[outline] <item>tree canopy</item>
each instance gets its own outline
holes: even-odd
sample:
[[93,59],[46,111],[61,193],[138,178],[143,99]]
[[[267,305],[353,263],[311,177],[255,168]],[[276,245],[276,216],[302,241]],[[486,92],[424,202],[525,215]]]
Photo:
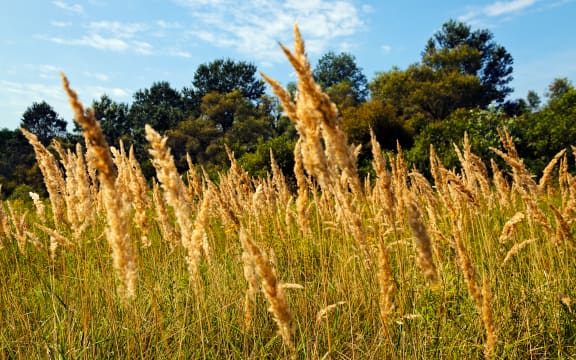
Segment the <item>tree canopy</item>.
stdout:
[[212,92],[222,94],[229,93],[235,90],[240,90],[245,98],[251,101],[257,100],[264,94],[265,90],[264,81],[256,77],[257,69],[255,65],[241,61],[237,62],[230,59],[219,59],[209,63],[200,65],[195,72],[192,83],[197,97],[201,99],[207,94]]
[[473,75],[478,77],[482,86],[482,96],[477,104],[483,109],[493,102],[502,103],[513,90],[508,85],[512,79],[513,59],[506,49],[494,41],[492,32],[486,29],[472,30],[470,26],[462,22],[454,20],[449,20],[443,24],[441,30],[437,32],[428,41],[422,55],[422,63],[431,67],[436,70],[447,68],[458,70],[462,75]]
[[26,129],[37,136],[38,138],[44,145],[48,145],[51,139],[55,137],[64,137],[66,133],[67,122],[57,113],[54,110],[51,105],[50,105],[44,101],[38,103],[34,102],[31,106],[27,108],[22,117],[20,125],[21,127]]
[[348,53],[343,53],[337,54],[331,51],[321,57],[313,71],[313,75],[315,80],[323,89],[329,93],[338,87],[342,90],[343,86],[350,90],[349,94],[354,104],[366,101],[368,94],[367,80],[361,69],[357,66],[355,57]]
[[[420,60],[402,69],[395,67],[378,73],[368,82],[353,54],[329,52],[321,56],[312,74],[315,80],[338,106],[342,127],[351,143],[362,146],[358,156],[358,167],[364,176],[371,173],[370,128],[384,151],[395,151],[397,142],[406,150],[407,159],[420,170],[427,171],[430,144],[434,145],[438,155],[448,167],[459,165],[452,144],[461,144],[464,131],[468,132],[473,151],[487,159],[493,155],[488,148],[499,144],[496,128],[506,126],[516,141],[519,153],[533,171],[541,171],[549,159],[561,149],[576,143],[574,120],[576,113],[576,92],[569,78],[559,78],[552,81],[542,98],[534,91],[529,91],[525,99],[510,99],[512,72],[512,57],[504,47],[496,43],[493,34],[485,29],[473,30],[469,25],[450,19],[425,44]],[[229,148],[252,175],[265,176],[270,170],[270,151],[289,179],[294,163],[293,151],[297,136],[294,125],[282,112],[278,99],[265,94],[265,87],[254,64],[228,59],[218,59],[198,66],[192,77],[190,87],[176,89],[165,81],[153,82],[150,87],[135,91],[131,104],[117,102],[105,95],[93,101],[92,107],[110,145],[117,146],[121,139],[127,147],[133,146],[145,176],[152,177],[154,170],[149,160],[148,144],[144,136],[144,125],[149,124],[156,130],[165,134],[179,170],[187,169],[187,154],[212,177],[230,165],[225,149]],[[0,182],[5,193],[25,196],[30,189],[40,193],[44,192],[32,149],[19,131],[1,130],[0,135]],[[54,137],[60,137],[65,144],[83,140],[80,135],[66,133],[66,122],[45,102],[32,104],[22,115],[21,126],[31,131],[47,146]],[[285,85],[293,98],[298,88],[293,82]]]

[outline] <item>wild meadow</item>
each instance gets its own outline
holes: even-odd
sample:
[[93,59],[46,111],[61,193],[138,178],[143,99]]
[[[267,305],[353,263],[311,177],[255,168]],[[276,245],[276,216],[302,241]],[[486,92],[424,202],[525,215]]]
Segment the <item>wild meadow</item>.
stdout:
[[149,126],[145,129],[156,177],[147,182],[131,149],[109,147],[92,112],[84,108],[64,75],[64,86],[84,135],[86,148],[65,149],[55,142],[48,150],[32,133],[22,130],[35,151],[49,197],[45,200],[31,192],[29,201],[3,201],[0,207],[0,359],[56,358],[237,359],[333,359],[504,358],[515,359],[572,358],[576,356],[576,262],[573,226],[576,213],[576,181],[572,148],[554,155],[538,180],[525,167],[506,128],[500,129],[501,147],[492,149],[493,159],[482,159],[473,153],[466,134],[463,147],[453,147],[461,166],[457,169],[446,168],[430,146],[430,177],[408,167],[400,147],[395,153],[382,152],[374,136],[371,142],[373,177],[359,178],[356,159],[359,149],[348,143],[335,106],[313,81],[301,36],[295,26],[295,49],[282,48],[298,75],[298,92],[294,97],[263,73],[300,135],[295,148],[295,186],[290,185],[272,157],[272,174],[258,179],[245,172],[229,150],[230,169],[214,180],[190,160],[188,172],[178,173],[166,138]]

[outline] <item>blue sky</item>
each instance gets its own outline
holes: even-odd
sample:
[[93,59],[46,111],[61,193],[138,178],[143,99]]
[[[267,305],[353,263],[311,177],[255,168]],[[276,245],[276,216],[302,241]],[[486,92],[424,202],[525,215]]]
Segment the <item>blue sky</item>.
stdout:
[[313,65],[327,51],[352,53],[370,81],[378,71],[387,71],[393,66],[404,68],[418,61],[427,40],[450,18],[463,20],[474,28],[490,29],[498,43],[506,47],[514,59],[514,97],[524,97],[529,89],[544,94],[548,85],[554,78],[565,77],[576,81],[576,0],[429,1],[321,0],[256,0],[252,1],[230,0],[86,0],[82,1],[66,0],[17,0],[3,3],[0,19],[0,128],[14,129],[19,125],[22,114],[34,101],[46,101],[70,123],[72,117],[58,77],[59,71],[64,71],[86,105],[105,93],[115,100],[130,103],[134,91],[149,87],[156,81],[168,81],[176,89],[189,86],[198,65],[222,58],[253,62],[258,68],[285,84],[293,79],[293,74],[276,43],[281,42],[291,46],[293,38],[291,28],[294,21],[299,24]]

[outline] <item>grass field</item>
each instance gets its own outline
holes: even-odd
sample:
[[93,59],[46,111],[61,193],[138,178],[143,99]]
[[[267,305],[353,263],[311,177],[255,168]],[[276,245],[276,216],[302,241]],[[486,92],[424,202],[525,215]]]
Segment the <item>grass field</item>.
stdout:
[[572,229],[576,211],[576,179],[569,169],[575,160],[563,152],[554,157],[541,178],[536,180],[523,165],[505,128],[501,130],[502,147],[493,154],[507,164],[503,169],[472,154],[467,138],[462,148],[455,148],[462,166],[460,171],[445,169],[431,149],[432,182],[406,165],[400,148],[396,154],[383,154],[374,138],[372,143],[374,179],[359,179],[355,163],[355,149],[347,144],[334,106],[313,82],[297,30],[294,53],[284,48],[298,75],[298,96],[294,100],[275,81],[268,79],[301,136],[295,150],[297,189],[291,192],[282,173],[275,166],[267,179],[250,178],[230,153],[231,169],[213,182],[191,163],[189,172],[178,174],[164,139],[148,126],[146,130],[157,178],[147,183],[131,151],[109,148],[92,113],[83,109],[65,78],[65,86],[89,147],[68,151],[55,146],[56,153],[50,152],[30,133],[25,133],[36,152],[50,198],[0,203],[0,359],[58,358],[107,358],[256,359],[299,358],[322,359],[507,358],[511,359],[574,358],[576,354],[576,271],[575,242]]

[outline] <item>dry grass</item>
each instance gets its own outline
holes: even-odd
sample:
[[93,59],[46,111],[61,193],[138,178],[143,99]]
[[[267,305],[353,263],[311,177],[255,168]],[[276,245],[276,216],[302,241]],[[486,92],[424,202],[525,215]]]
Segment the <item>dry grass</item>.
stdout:
[[[49,189],[50,201],[34,197],[30,203],[0,202],[0,358],[331,358],[354,359],[469,358],[571,358],[576,352],[576,320],[573,308],[576,259],[573,255],[573,217],[576,207],[576,181],[570,173],[564,154],[558,154],[538,183],[526,169],[505,129],[500,133],[504,150],[494,150],[508,165],[501,171],[491,159],[491,176],[485,162],[472,153],[468,139],[456,150],[463,170],[447,170],[431,148],[430,159],[433,183],[415,170],[409,172],[400,147],[395,154],[383,154],[376,139],[372,138],[373,161],[376,177],[362,184],[356,172],[354,149],[342,135],[336,108],[313,81],[297,28],[294,54],[283,48],[299,77],[298,96],[294,102],[277,82],[268,79],[301,135],[294,153],[297,194],[288,192],[283,174],[274,165],[272,177],[253,180],[229,153],[231,168],[214,183],[191,166],[187,174],[178,174],[165,138],[147,126],[146,130],[157,178],[146,184],[131,151],[109,149],[90,110],[86,112],[64,78],[78,122],[82,125],[88,149],[64,150],[55,146],[60,161],[29,134]],[[108,240],[112,261],[102,243]]]

